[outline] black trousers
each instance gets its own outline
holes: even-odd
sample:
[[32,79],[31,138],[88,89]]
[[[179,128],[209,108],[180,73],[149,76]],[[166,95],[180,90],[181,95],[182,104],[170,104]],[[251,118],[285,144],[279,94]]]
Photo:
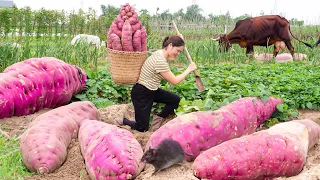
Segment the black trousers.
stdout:
[[131,93],[131,98],[134,106],[135,114],[135,118],[136,122],[132,128],[141,132],[147,131],[149,128],[149,123],[150,115],[153,103],[154,102],[159,103],[163,103],[166,105],[158,115],[159,116],[165,118],[169,116],[170,114],[174,113],[174,109],[176,109],[179,105],[180,99],[182,99],[178,96],[168,91],[158,88],[157,90],[153,91],[138,83],[133,86]]

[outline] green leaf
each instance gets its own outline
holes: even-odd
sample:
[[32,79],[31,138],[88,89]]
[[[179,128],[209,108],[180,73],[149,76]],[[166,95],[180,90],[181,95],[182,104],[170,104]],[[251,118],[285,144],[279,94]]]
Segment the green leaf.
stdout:
[[269,97],[267,96],[263,96],[261,99],[263,103],[266,103],[269,99]]
[[199,107],[203,107],[204,103],[202,100],[196,100],[192,102],[192,105],[195,106]]
[[308,109],[312,109],[313,107],[312,103],[308,102],[306,105],[306,106]]
[[93,102],[97,107],[98,108],[104,108],[108,106],[113,104],[113,102],[107,99],[99,98],[92,100],[92,104]]
[[184,108],[185,112],[191,112],[197,110],[195,111],[199,111],[201,109],[197,106],[188,106]]
[[184,98],[181,98],[179,105],[182,106],[188,105],[188,101],[185,101],[187,100],[183,97]]
[[229,102],[232,102],[240,98],[242,96],[236,95],[231,95],[231,96],[227,98]]
[[207,91],[207,96],[205,97],[209,98],[215,94],[215,92],[211,89],[209,89],[208,93]]
[[285,111],[284,110],[284,105],[283,104],[279,104],[275,107],[281,112]]
[[75,97],[81,100],[86,100],[87,99],[86,94],[76,94]]
[[290,115],[295,118],[298,118],[298,112],[290,112]]
[[267,127],[271,127],[278,123],[279,121],[277,119],[273,118],[268,120],[267,119],[266,125]]
[[212,107],[214,103],[215,102],[211,99],[206,99],[205,102],[204,107],[203,105],[204,110],[210,110]]

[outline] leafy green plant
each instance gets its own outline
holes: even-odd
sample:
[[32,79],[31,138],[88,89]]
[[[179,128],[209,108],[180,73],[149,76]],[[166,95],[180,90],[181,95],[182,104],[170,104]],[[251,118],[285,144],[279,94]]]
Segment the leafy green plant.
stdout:
[[86,72],[88,76],[88,79],[86,85],[86,90],[81,93],[82,94],[77,94],[75,97],[83,101],[88,100],[94,103],[98,108],[107,107],[108,105],[120,103],[128,103],[130,102],[130,98],[131,86],[118,85],[113,82],[110,75],[109,74],[106,69],[102,69],[98,71],[87,70]]
[[[278,64],[271,64],[225,65],[227,64],[201,67],[201,76],[207,91],[201,93],[197,92],[193,76],[189,76],[185,81],[171,90],[183,97],[177,110],[177,114],[181,114],[193,111],[204,110],[214,110],[235,100],[242,97],[250,97],[255,96],[260,98],[266,102],[270,96],[279,97],[283,99],[283,103],[277,107],[278,111],[272,116],[280,121],[284,121],[298,117],[297,108],[319,109],[319,82],[315,81],[320,75],[318,71],[319,67],[312,66],[308,66],[298,63]],[[171,87],[166,84],[163,87]],[[177,70],[176,73],[182,73]]]

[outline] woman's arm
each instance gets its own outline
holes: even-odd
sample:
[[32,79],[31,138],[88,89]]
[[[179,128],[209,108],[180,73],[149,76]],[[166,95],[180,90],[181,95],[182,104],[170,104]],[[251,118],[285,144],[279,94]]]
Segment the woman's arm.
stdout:
[[166,80],[173,85],[177,85],[178,84],[184,80],[188,74],[196,69],[196,66],[194,62],[192,62],[189,66],[184,72],[177,76],[174,75],[171,70],[164,72],[160,72],[161,76]]

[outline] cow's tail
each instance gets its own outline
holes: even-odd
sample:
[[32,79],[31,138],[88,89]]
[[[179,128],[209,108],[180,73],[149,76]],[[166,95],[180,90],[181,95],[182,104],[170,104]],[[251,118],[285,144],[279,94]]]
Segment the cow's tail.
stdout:
[[291,31],[290,26],[289,27],[289,31],[293,38],[307,46],[311,48],[312,48],[314,47],[310,44],[302,41],[298,39],[293,35]]

